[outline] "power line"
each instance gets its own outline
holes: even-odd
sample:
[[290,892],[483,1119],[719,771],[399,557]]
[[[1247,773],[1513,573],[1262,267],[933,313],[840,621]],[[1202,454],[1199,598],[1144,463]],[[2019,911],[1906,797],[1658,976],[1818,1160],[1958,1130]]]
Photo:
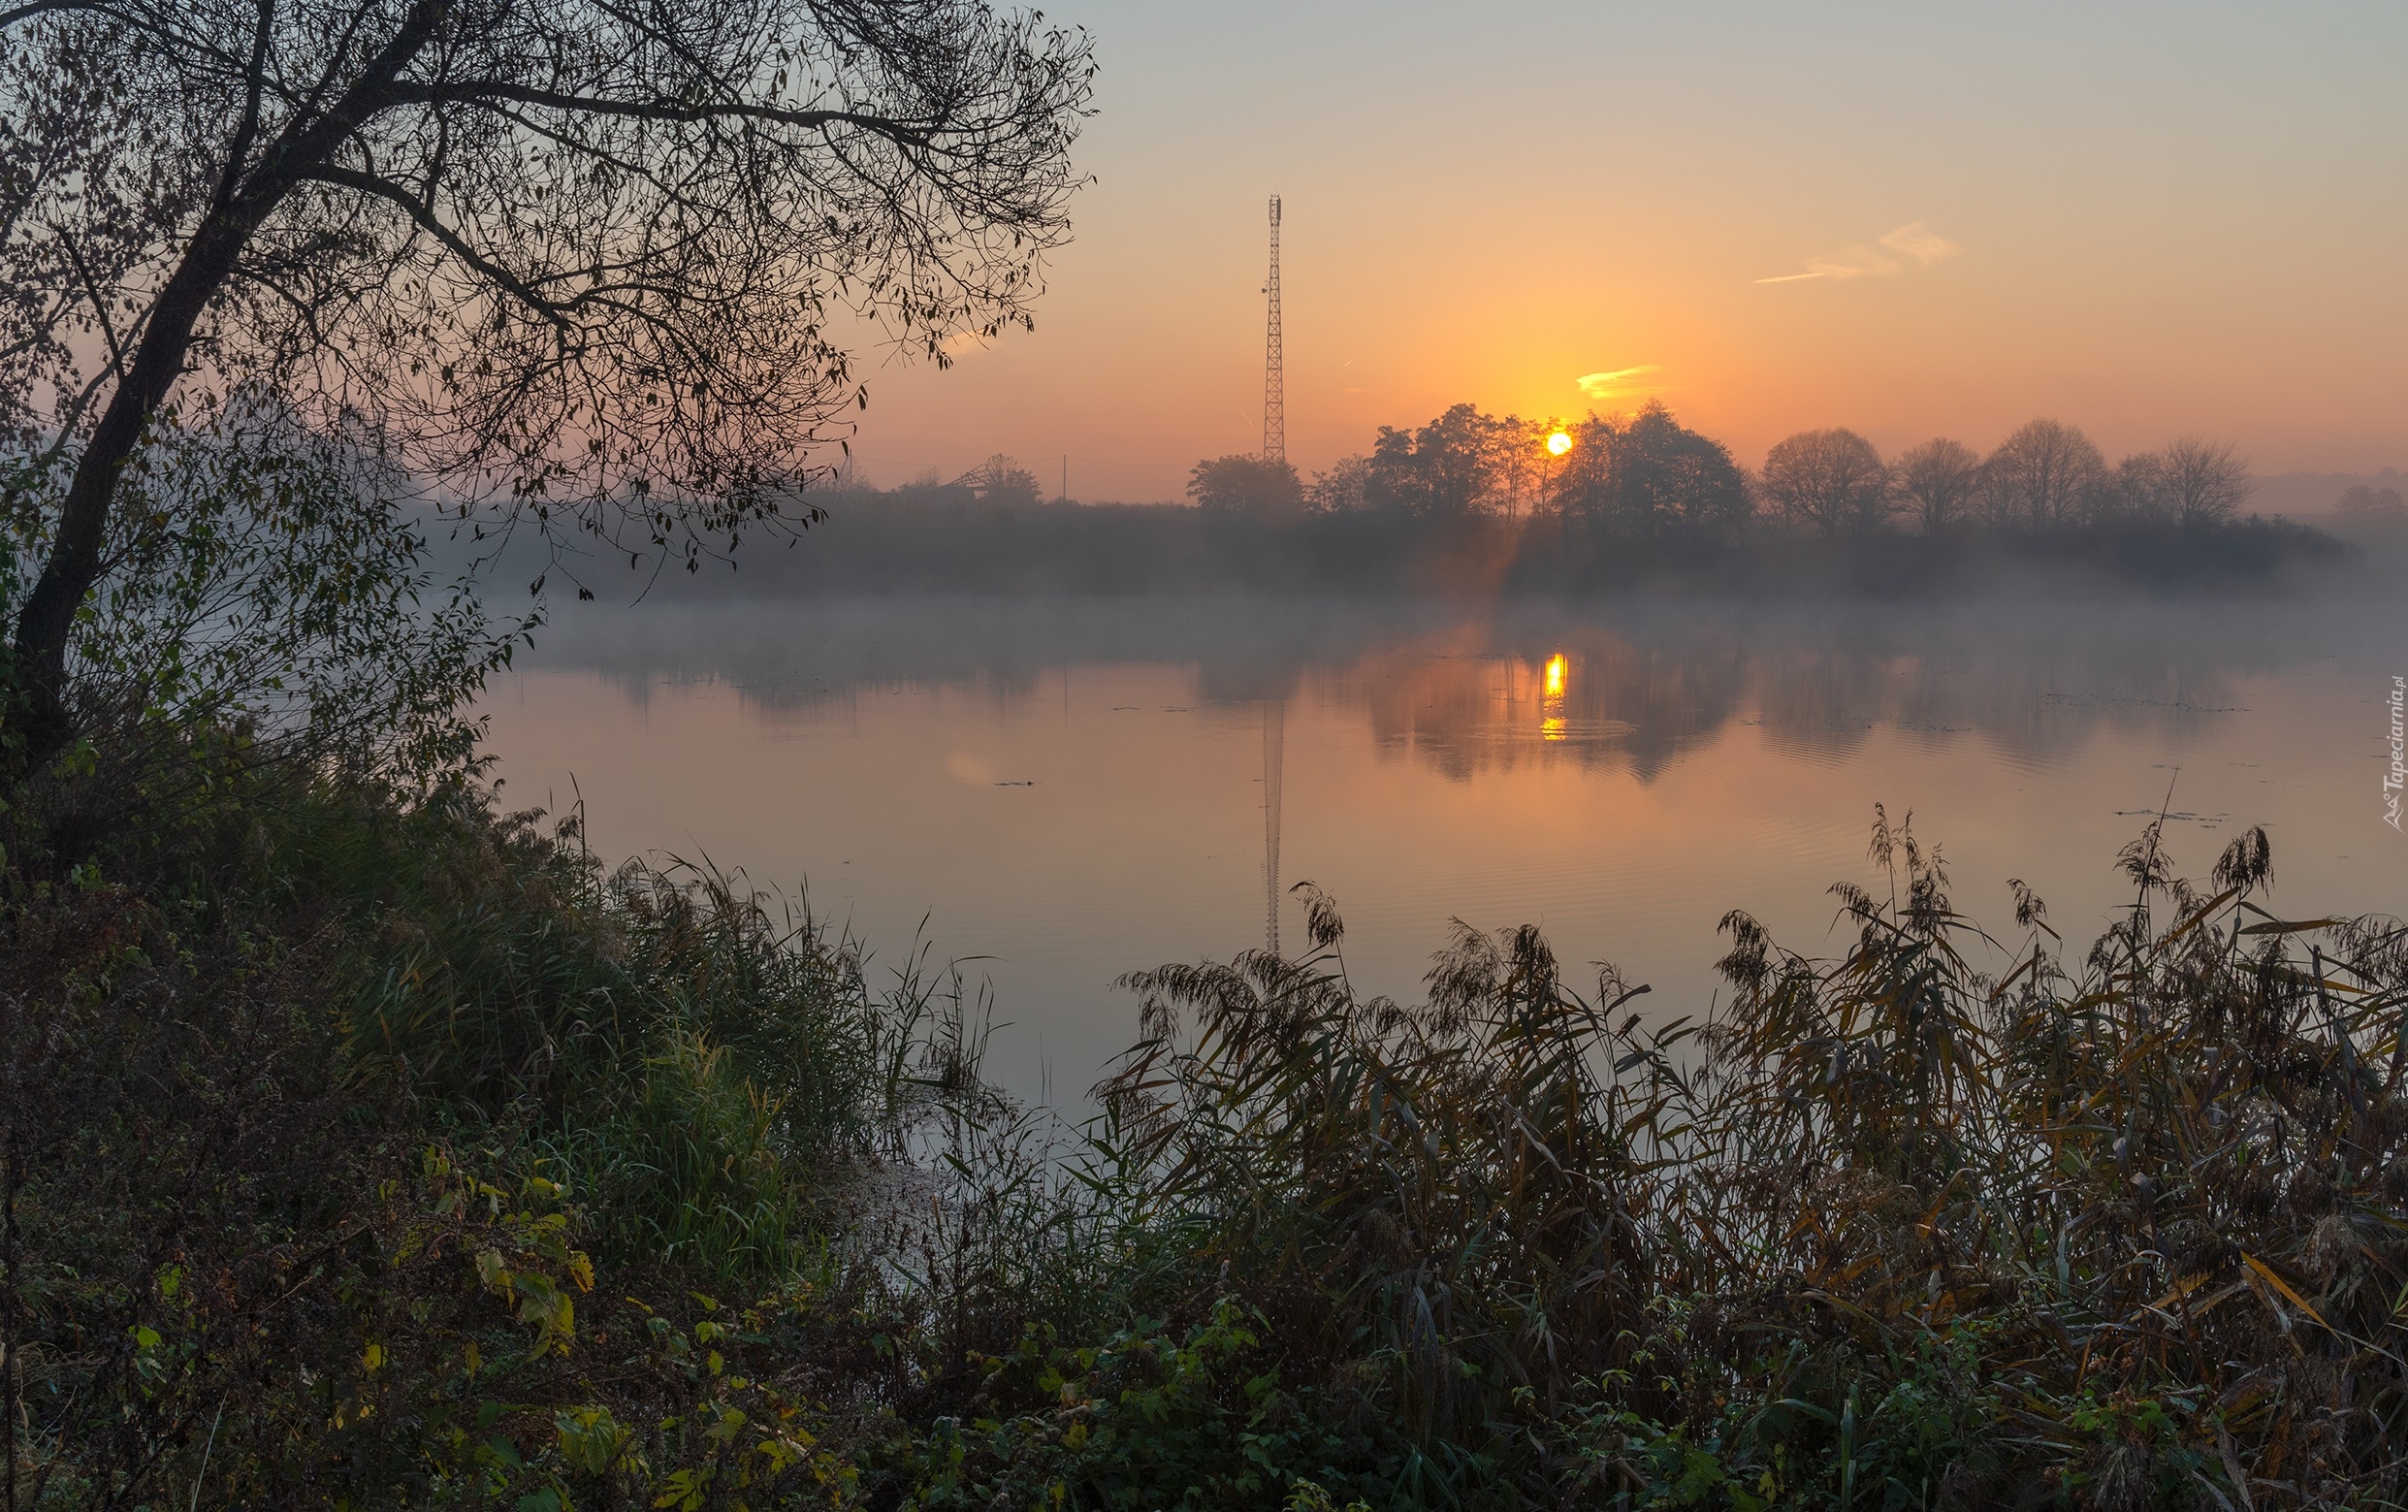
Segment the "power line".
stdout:
[[[1057,453],[1058,457],[1084,465],[1186,470],[1195,465],[1189,462],[1162,462],[1090,458],[1077,455]],[[879,466],[929,467],[943,468],[970,465],[957,460],[912,460],[872,457],[861,453],[854,453],[854,460]]]

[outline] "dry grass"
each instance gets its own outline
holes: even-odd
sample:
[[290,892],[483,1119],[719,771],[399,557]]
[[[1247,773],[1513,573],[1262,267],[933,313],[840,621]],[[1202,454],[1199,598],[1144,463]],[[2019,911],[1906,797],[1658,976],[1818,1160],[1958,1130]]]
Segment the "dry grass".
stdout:
[[2135,901],[2084,958],[2067,960],[2039,902],[2019,887],[2018,934],[2002,944],[1953,908],[1940,856],[1879,817],[1871,849],[1887,892],[1835,887],[1856,938],[1834,961],[1784,952],[1746,915],[1725,918],[1730,1006],[1711,1023],[1646,1024],[1610,972],[1593,997],[1571,988],[1535,931],[1460,935],[1434,964],[1423,1007],[1358,999],[1342,975],[1335,910],[1313,897],[1313,954],[1133,974],[1153,1036],[1105,1086],[1111,1120],[1098,1152],[1157,1223],[1189,1238],[1199,1279],[1258,1310],[1293,1382],[1309,1378],[1409,1445],[1388,1496],[1429,1502],[1482,1487],[1532,1500],[1699,1496],[1728,1504],[2376,1505],[2397,1496],[2408,1341],[2406,945],[2395,920],[2281,920],[2264,906],[2270,857],[2258,830],[2231,844],[2203,890],[2174,878],[2155,822],[2120,856]]

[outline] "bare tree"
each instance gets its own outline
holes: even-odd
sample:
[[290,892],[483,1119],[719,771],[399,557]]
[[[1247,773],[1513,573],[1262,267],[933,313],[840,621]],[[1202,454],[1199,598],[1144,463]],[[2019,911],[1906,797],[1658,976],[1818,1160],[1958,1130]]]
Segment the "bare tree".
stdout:
[[2105,507],[2095,512],[2101,518],[2112,515],[2162,525],[2173,519],[2165,456],[2159,452],[2129,455],[2116,465],[2105,490]]
[[1758,481],[1763,494],[1781,515],[1814,528],[1827,537],[1869,532],[1878,528],[1890,510],[1890,473],[1871,443],[1851,431],[1836,429],[1796,434],[1771,447]]
[[1892,467],[1897,495],[1916,518],[1924,535],[1936,534],[1961,523],[1975,502],[1982,478],[1979,455],[1962,442],[1942,437],[1926,441],[1902,454]]
[[2233,444],[2186,435],[2176,440],[2160,452],[2160,474],[2166,506],[2175,522],[2186,525],[2214,524],[2231,518],[2254,490],[2247,460],[2237,455]]
[[813,447],[847,436],[846,414],[869,398],[850,356],[852,323],[943,363],[949,338],[1027,323],[1046,252],[1067,236],[1068,151],[1091,97],[1087,40],[970,0],[30,0],[0,11],[0,481],[13,516],[46,511],[45,561],[15,611],[11,725],[37,760],[67,736],[62,689],[71,624],[100,576],[120,477],[158,428],[246,393],[270,395],[306,423],[363,434],[461,510],[531,517],[556,542],[578,531],[614,549],[694,558],[706,540],[786,521]]
[[2051,419],[2034,419],[2002,442],[1982,466],[1986,499],[1992,522],[2044,532],[2080,522],[2087,502],[2098,493],[2106,476],[2105,463],[2097,446],[2079,430]]

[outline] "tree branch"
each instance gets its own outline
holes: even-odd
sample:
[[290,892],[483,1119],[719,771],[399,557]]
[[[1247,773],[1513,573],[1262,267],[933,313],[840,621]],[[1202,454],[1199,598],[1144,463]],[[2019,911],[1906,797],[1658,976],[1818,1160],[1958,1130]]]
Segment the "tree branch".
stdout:
[[230,147],[220,181],[212,199],[212,209],[222,210],[234,192],[259,130],[267,62],[267,52],[274,13],[274,0],[258,0],[252,51],[247,70],[244,112]]
[[31,0],[31,2],[7,11],[0,11],[0,31],[23,21],[47,13],[102,10],[107,7],[85,0]]
[[734,101],[696,104],[662,101],[628,101],[542,89],[493,79],[437,85],[398,84],[392,93],[396,103],[430,105],[459,104],[473,105],[498,100],[574,113],[676,122],[747,119],[812,130],[835,124],[854,126],[907,145],[925,148],[934,145],[934,129],[861,112],[835,110],[798,110]]
[[108,349],[112,374],[122,381],[124,368],[124,347],[117,335],[110,315],[107,300],[94,278],[72,234],[60,228],[55,233],[73,270],[83,287]]
[[305,175],[306,178],[386,200],[407,213],[412,221],[472,269],[530,307],[564,334],[574,329],[563,313],[566,306],[542,295],[515,274],[478,252],[451,228],[440,221],[429,205],[391,183],[370,175],[327,164]]

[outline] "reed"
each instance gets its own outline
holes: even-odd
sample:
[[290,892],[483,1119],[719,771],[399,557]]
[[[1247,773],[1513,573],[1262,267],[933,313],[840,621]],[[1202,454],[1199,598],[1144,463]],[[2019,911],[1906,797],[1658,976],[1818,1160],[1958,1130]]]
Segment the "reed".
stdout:
[[2181,879],[2158,821],[2116,857],[2132,898],[2094,944],[2069,947],[2028,888],[1995,933],[1957,909],[1940,853],[1877,810],[1867,885],[1833,888],[1847,946],[1815,959],[1730,915],[1720,1006],[1686,1017],[1609,969],[1575,982],[1536,930],[1456,930],[1410,1005],[1355,990],[1336,905],[1307,885],[1307,947],[1128,976],[1144,1037],[1099,1087],[1097,1118],[1068,1130],[980,1085],[981,1006],[923,947],[878,975],[855,944],[708,863],[598,869],[570,819],[495,815],[466,788],[401,799],[266,769],[174,822],[124,833],[59,881],[10,872],[4,899],[6,1305],[16,1467],[48,1506],[207,1498],[364,1504],[1048,1506],[2377,1507],[2400,1502],[2408,1371],[2408,934],[2395,919],[2282,917],[2264,833],[2245,832],[2197,885]]
[[1459,935],[1434,962],[1421,1006],[1360,998],[1345,980],[1336,910],[1309,889],[1313,950],[1131,975],[1151,1035],[1107,1081],[1086,1179],[1182,1263],[1135,1282],[1130,1302],[1201,1328],[1235,1309],[1253,1338],[1233,1371],[1274,1384],[1254,1422],[1311,1409],[1343,1455],[1281,1469],[1385,1505],[2380,1505],[2399,1496],[2408,1287],[2403,1224],[2408,937],[2389,918],[2284,920],[2264,906],[2271,859],[2261,830],[2232,841],[2202,888],[2176,878],[2156,821],[2119,856],[2134,901],[2088,952],[2069,960],[2040,902],[2019,885],[2015,932],[1992,937],[1953,906],[1940,854],[1878,814],[1871,853],[1884,889],[1834,888],[1854,941],[1829,961],[1785,952],[1745,915],[1727,917],[1729,1006],[1709,1019],[1643,1020],[1610,968],[1591,994],[1573,988],[1535,931]]

